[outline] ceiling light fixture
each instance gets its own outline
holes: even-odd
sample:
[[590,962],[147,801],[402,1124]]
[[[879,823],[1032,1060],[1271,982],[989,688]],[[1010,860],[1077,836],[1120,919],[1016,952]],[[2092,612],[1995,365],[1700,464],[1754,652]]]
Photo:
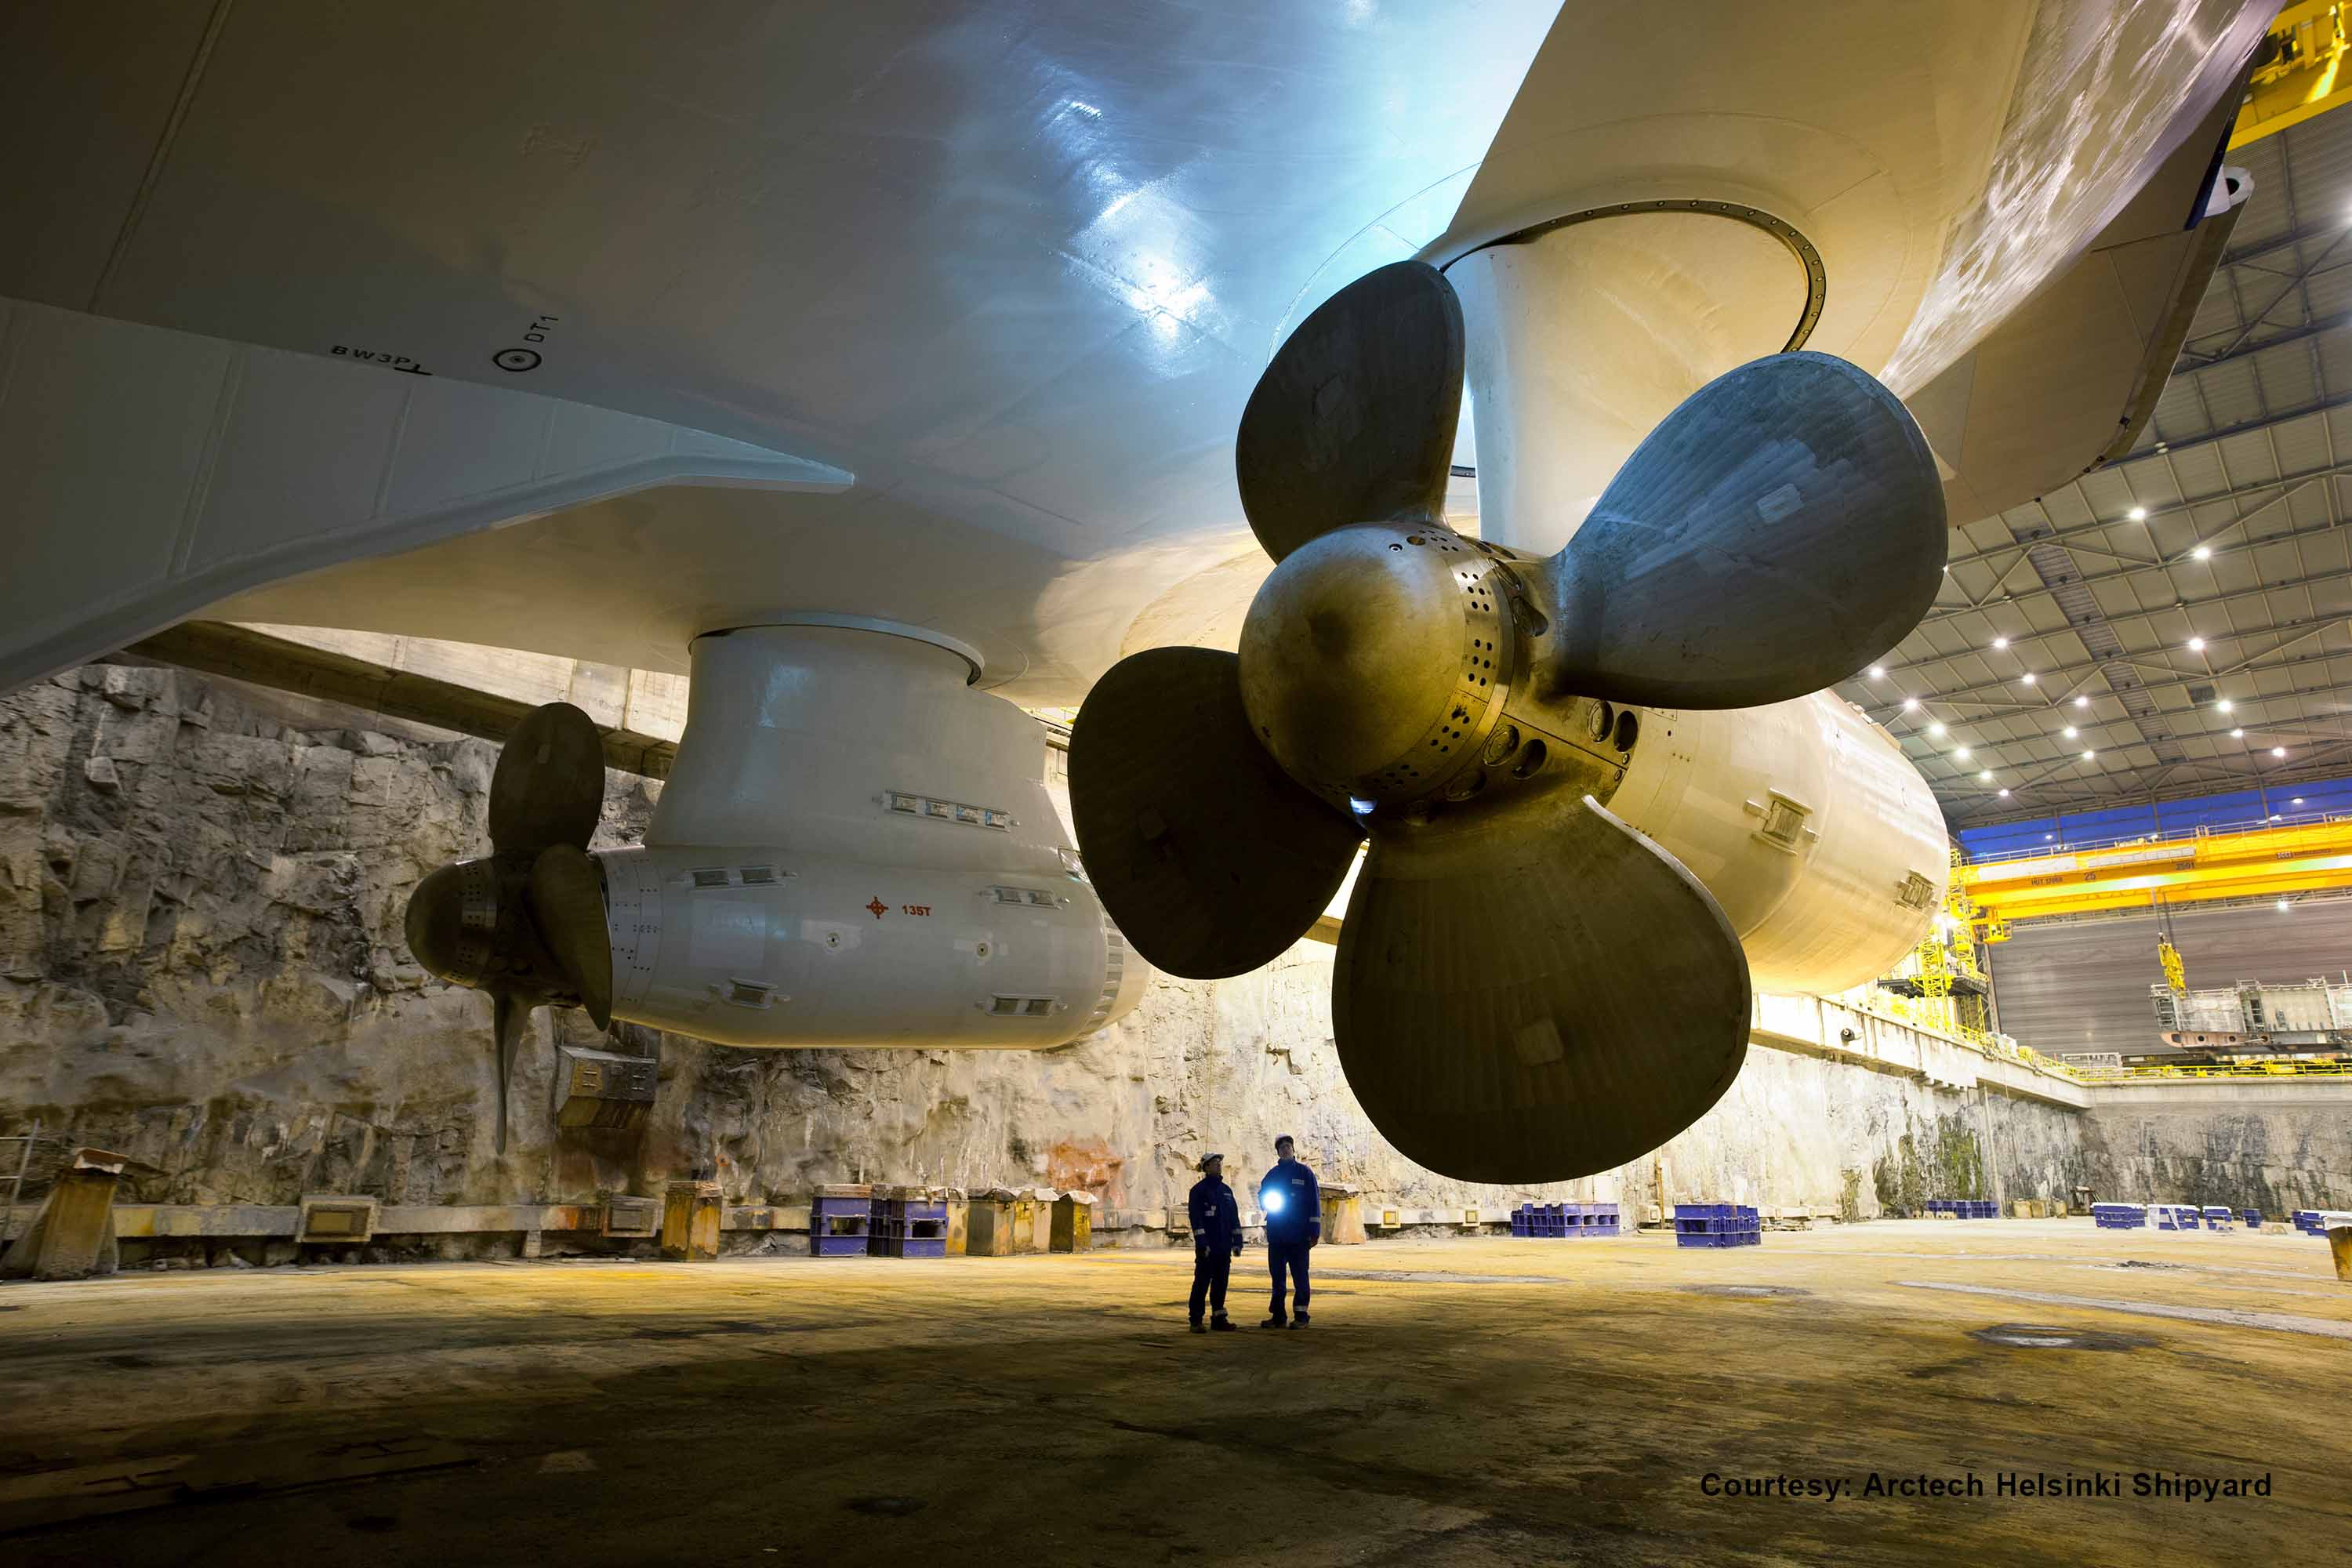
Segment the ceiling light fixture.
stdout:
[[2004,635],[1994,638],[1991,644],[1992,648],[1996,650],[2005,649],[2009,645],[2009,640]]
[[2200,544],[2192,549],[2191,555],[2194,560],[2202,561],[2209,560],[2212,552],[2210,546]]
[[1918,699],[1907,696],[1902,702],[1902,710],[1906,712],[1916,710],[1919,706]]
[[2275,746],[2272,748],[2271,753],[2274,759],[2282,759],[2285,757],[2286,752],[2283,746]]
[[2081,759],[2086,763],[2095,760],[2095,752],[2092,750],[2085,750],[2081,754]]
[[2032,672],[2027,672],[2021,677],[2022,684],[2031,687],[2037,684],[2037,676]]
[[2187,646],[2191,652],[2202,652],[2205,647],[2205,640],[2200,637],[2191,637],[2189,640]]
[[2011,793],[2008,787],[2002,787],[1998,792],[1999,798],[2008,798]]
[[2071,725],[2064,728],[2063,731],[2063,738],[2070,739],[2076,738],[2079,733],[2078,728]]
[[1992,775],[1990,770],[1980,770],[1977,777],[1982,782],[1990,782]]
[[2242,739],[2244,735],[2244,731],[2242,728],[2233,728],[2230,733],[2231,738]]
[[1962,745],[1956,749],[1955,754],[1958,759],[1963,761],[1968,760],[1971,753],[1969,746]]
[[1946,733],[1948,728],[1940,720],[1930,723],[1927,728],[1927,732],[1932,736],[1940,737]]
[[2233,710],[2233,702],[2231,699],[2222,698],[2218,700],[2216,704],[2217,710],[2226,714]]
[[2136,521],[2145,521],[2147,515],[2147,510],[2143,506],[2133,506],[2126,513],[2128,520]]
[[2085,708],[2089,705],[2090,700],[2086,695],[2078,695],[2074,700],[2074,706],[2079,709]]

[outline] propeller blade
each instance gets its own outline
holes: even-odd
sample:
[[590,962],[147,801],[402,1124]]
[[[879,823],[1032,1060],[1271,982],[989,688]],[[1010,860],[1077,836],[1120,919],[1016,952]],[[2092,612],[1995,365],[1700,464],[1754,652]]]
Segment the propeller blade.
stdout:
[[601,869],[593,857],[570,844],[557,842],[541,850],[532,867],[530,881],[530,903],[542,939],[598,1029],[611,1026],[612,957]]
[[1185,646],[1140,651],[1112,668],[1090,691],[1073,727],[1068,755],[1072,816],[1089,879],[1125,940],[1159,969],[1188,978],[1220,978],[1242,973],[1272,961],[1306,932],[1328,906],[1363,836],[1356,821],[1292,781],[1255,740],[1243,706],[1235,654]]
[[1244,411],[1234,458],[1244,510],[1260,543],[1276,562],[1318,534],[1347,524],[1409,517],[1433,520],[1443,515],[1464,381],[1465,332],[1459,299],[1440,272],[1421,261],[1403,261],[1370,272],[1328,299],[1291,333],[1261,377]]
[[542,705],[528,714],[504,745],[491,781],[488,826],[497,853],[533,858],[549,844],[562,843],[585,848],[601,817],[604,784],[602,742],[594,723],[582,710],[565,701]]
[[1621,702],[1700,709],[1745,708],[1792,699],[1834,684],[1895,644],[1916,626],[1936,595],[1948,547],[1942,484],[1926,440],[1899,400],[1861,369],[1824,353],[1788,353],[1756,361],[1721,376],[1687,398],[1631,456],[1567,546],[1546,565],[1555,606],[1551,647],[1539,655],[1549,688]]
[[1746,1055],[1750,993],[1746,958],[1719,906],[1684,867],[1591,800],[1555,797],[1515,813],[1377,830],[1342,928],[1333,986],[1334,1033],[1344,1074],[1372,1122],[1404,1154],[1435,1172],[1466,1181],[1520,1184],[1565,1179],[1609,1169],[1654,1150],[1696,1121],[1729,1088]]
[[494,1150],[502,1154],[506,1147],[511,1076],[536,1001],[502,988],[492,993],[498,1084],[497,1121],[494,1131]]

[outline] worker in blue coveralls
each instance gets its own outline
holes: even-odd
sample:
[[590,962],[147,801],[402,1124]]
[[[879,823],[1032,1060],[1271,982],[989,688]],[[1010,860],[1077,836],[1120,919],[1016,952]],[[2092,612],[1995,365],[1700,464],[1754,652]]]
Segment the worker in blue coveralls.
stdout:
[[[1195,1268],[1190,1299],[1190,1325],[1192,1332],[1233,1331],[1235,1327],[1227,1317],[1225,1307],[1231,1260],[1242,1248],[1244,1240],[1235,1197],[1222,1175],[1222,1154],[1209,1153],[1199,1162],[1202,1178],[1190,1190],[1188,1208],[1195,1248]],[[1213,1315],[1206,1324],[1203,1321],[1204,1304]]]
[[1265,1237],[1272,1286],[1270,1315],[1261,1328],[1286,1327],[1285,1279],[1287,1270],[1292,1290],[1286,1327],[1304,1330],[1309,1322],[1309,1249],[1319,1240],[1321,1225],[1319,1189],[1314,1173],[1295,1157],[1295,1140],[1286,1133],[1276,1141],[1277,1163],[1258,1184],[1259,1205],[1265,1216]]

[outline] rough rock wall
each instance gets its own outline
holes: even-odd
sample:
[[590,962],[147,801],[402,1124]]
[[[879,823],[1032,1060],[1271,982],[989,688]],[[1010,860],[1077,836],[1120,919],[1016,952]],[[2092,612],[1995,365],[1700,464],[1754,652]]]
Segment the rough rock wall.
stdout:
[[[1369,1126],[1340,1076],[1328,1032],[1331,949],[1306,942],[1264,972],[1213,984],[1157,978],[1136,1013],[1097,1037],[1050,1053],[737,1050],[627,1026],[604,1042],[579,1014],[538,1015],[541,1033],[659,1058],[660,1095],[646,1133],[555,1132],[545,1114],[553,1053],[541,1042],[518,1071],[513,1136],[503,1158],[490,1149],[494,1086],[487,998],[431,981],[403,949],[400,915],[415,880],[441,861],[482,851],[491,746],[168,669],[90,667],[0,698],[0,1132],[39,1120],[50,1137],[116,1149],[136,1160],[131,1193],[142,1201],[290,1203],[303,1191],[358,1191],[408,1204],[587,1199],[603,1191],[650,1191],[669,1175],[716,1174],[733,1200],[791,1200],[818,1181],[866,1178],[1089,1188],[1116,1208],[1179,1203],[1199,1153],[1218,1150],[1246,1177],[1271,1163],[1272,1138],[1290,1131],[1327,1180],[1364,1185],[1411,1207],[1495,1202],[1502,1194],[1436,1176],[1403,1160]],[[1727,1100],[1660,1156],[1546,1194],[1643,1202],[1706,1197],[1876,1213],[1931,1195],[1985,1196],[1996,1167],[2006,1196],[2062,1196],[2079,1176],[2068,1117],[2022,1101],[1975,1101],[1899,1077],[1759,1047]],[[644,826],[658,786],[612,774],[600,844],[627,843]]]
[[2352,1092],[2314,1086],[2265,1091],[2265,1085],[2237,1092],[2198,1085],[2171,1089],[2124,1091],[2104,1100],[2084,1117],[2083,1136],[2086,1178],[2101,1201],[2191,1203],[2260,1209],[2274,1216],[2300,1208],[2352,1209]]
[[2065,1199],[2081,1175],[2074,1112],[2035,1101],[1934,1088],[1920,1079],[1800,1053],[1752,1046],[1743,1070],[1722,1102],[1664,1148],[1648,1173],[1637,1163],[1622,1174],[1642,1201],[1653,1201],[1655,1174],[1663,1170],[1669,1202],[1709,1199],[1827,1210],[1853,1219],[1921,1213],[1927,1198]]

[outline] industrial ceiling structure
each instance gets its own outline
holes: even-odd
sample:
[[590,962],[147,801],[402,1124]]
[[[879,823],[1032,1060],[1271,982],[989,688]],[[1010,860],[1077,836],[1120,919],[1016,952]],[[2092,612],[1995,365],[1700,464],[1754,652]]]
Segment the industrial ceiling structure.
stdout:
[[1932,784],[1954,829],[2103,807],[2299,783],[2352,771],[2352,116],[2327,113],[2232,151],[2254,185],[2154,416],[2131,454],[2031,503],[1955,529],[1944,589],[1925,620],[1879,664],[1837,688],[1892,731]]

